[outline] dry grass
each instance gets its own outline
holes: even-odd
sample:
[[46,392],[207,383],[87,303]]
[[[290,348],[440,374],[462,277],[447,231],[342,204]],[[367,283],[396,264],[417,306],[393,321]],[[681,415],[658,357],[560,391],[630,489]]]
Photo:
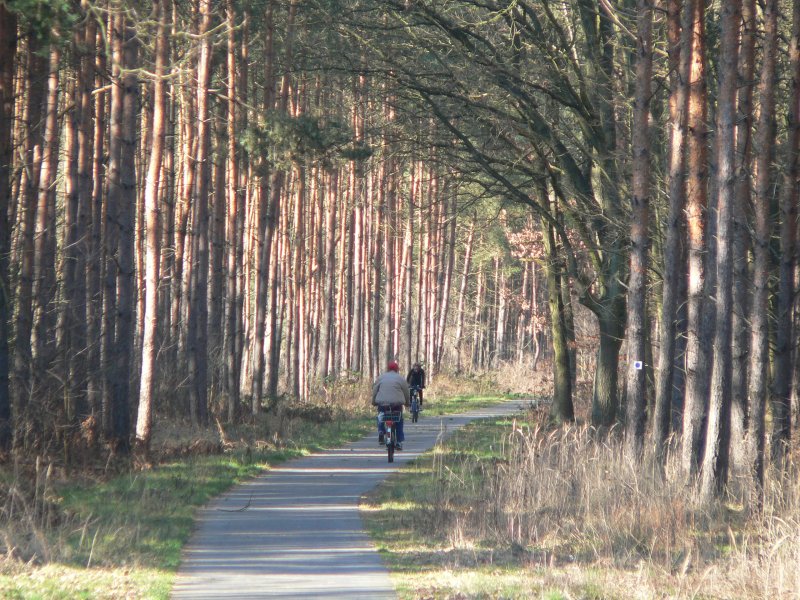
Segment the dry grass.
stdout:
[[[626,459],[615,436],[599,438],[591,428],[578,426],[549,431],[541,427],[515,426],[499,440],[500,452],[488,459],[475,452],[441,453],[433,460],[438,483],[427,527],[433,527],[450,548],[476,552],[477,548],[491,548],[496,561],[505,550],[512,561],[529,568],[546,567],[561,570],[576,566],[602,574],[601,597],[800,598],[800,482],[796,463],[782,480],[773,477],[763,495],[763,510],[755,513],[743,509],[746,490],[712,506],[702,505],[690,489],[685,487],[672,461],[664,472],[651,461],[639,466]],[[652,591],[640,597],[641,590]]]

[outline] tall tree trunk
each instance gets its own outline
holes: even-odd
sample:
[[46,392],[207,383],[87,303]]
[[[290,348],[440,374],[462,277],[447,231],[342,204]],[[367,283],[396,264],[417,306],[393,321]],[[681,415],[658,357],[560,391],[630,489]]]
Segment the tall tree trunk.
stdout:
[[405,233],[404,266],[403,278],[405,278],[404,285],[404,335],[406,350],[406,362],[409,367],[414,364],[413,327],[413,318],[414,264],[414,209],[416,198],[414,194],[414,187],[415,183],[414,176],[416,172],[412,164],[411,170],[410,195],[408,203]]
[[739,120],[736,139],[737,149],[737,174],[735,207],[733,213],[733,254],[734,283],[733,288],[733,309],[731,405],[731,462],[733,467],[739,471],[746,467],[745,438],[747,422],[749,340],[751,331],[749,322],[750,282],[748,256],[750,248],[749,219],[752,209],[751,191],[753,186],[751,178],[752,157],[753,100],[755,64],[755,48],[757,33],[756,0],[743,0],[742,5],[742,19],[743,25],[739,65],[739,81],[743,83],[739,90]]
[[117,314],[114,350],[113,441],[119,451],[128,452],[130,443],[130,401],[131,369],[134,357],[135,307],[136,302],[134,248],[135,239],[136,175],[136,131],[139,97],[137,69],[138,65],[138,42],[133,27],[126,17],[121,17],[121,27],[124,35],[123,94],[121,155],[120,160],[120,185],[118,219],[119,235],[117,298]]
[[[543,219],[541,224],[545,255],[544,269],[546,278],[553,350],[553,375],[554,387],[553,400],[550,410],[550,419],[557,423],[570,422],[574,420],[574,414],[572,377],[568,345],[568,336],[561,290],[563,273],[552,221]],[[557,211],[555,204],[556,199],[553,195],[548,203],[554,205],[549,210],[554,215]],[[548,190],[542,189],[542,197],[548,198]]]
[[79,279],[77,270],[78,246],[81,240],[78,220],[80,201],[78,167],[78,134],[81,102],[80,95],[80,49],[82,42],[82,28],[78,27],[74,32],[73,43],[73,63],[78,76],[74,82],[70,82],[68,94],[72,107],[66,116],[64,124],[65,166],[65,204],[64,211],[63,248],[60,269],[62,277],[62,301],[58,309],[55,335],[56,339],[56,367],[64,387],[63,395],[64,404],[63,408],[67,423],[74,425],[77,419],[81,380],[78,362],[84,354],[76,347],[77,340],[72,340],[76,333],[76,310],[79,298],[84,300],[85,294],[77,289]]
[[63,296],[58,317],[57,336],[62,379],[67,387],[65,391],[67,418],[73,425],[91,413],[86,398],[86,303],[87,227],[90,221],[91,203],[91,160],[92,92],[94,81],[92,70],[94,55],[89,51],[95,47],[96,27],[94,19],[87,19],[83,26],[75,28],[73,38],[73,59],[76,72],[76,80],[72,95],[73,106],[66,122],[67,157],[67,197],[64,228],[65,240],[62,252]]
[[[104,200],[105,181],[102,175],[105,168],[106,147],[105,143],[106,121],[106,111],[109,93],[100,93],[95,96],[94,121],[94,132],[92,144],[91,175],[91,224],[89,232],[86,281],[87,295],[87,337],[89,341],[87,352],[88,377],[87,388],[87,396],[89,407],[93,414],[103,415],[103,392],[105,376],[102,366],[103,298],[103,265],[105,254],[103,247],[103,233],[105,229]],[[104,28],[99,28],[93,48],[96,48],[95,71],[95,86],[100,87],[101,74],[105,74],[107,59],[105,52],[106,44],[102,32]]]
[[[183,142],[183,156],[180,200],[176,217],[176,270],[173,291],[173,302],[171,319],[173,330],[173,343],[177,354],[174,360],[185,368],[188,353],[187,349],[188,323],[187,313],[191,301],[190,294],[190,284],[193,268],[192,239],[189,234],[189,223],[193,208],[192,197],[197,178],[196,158],[198,141],[195,124],[197,117],[196,94],[190,93],[190,84],[186,81],[180,81],[181,130]],[[180,69],[178,78],[182,79],[187,75]]]
[[471,367],[473,370],[477,367],[482,366],[482,348],[481,350],[482,340],[481,335],[483,330],[482,325],[482,318],[485,275],[482,266],[478,268],[475,301],[475,305],[473,315],[473,334],[471,358]]
[[459,293],[456,320],[456,327],[454,345],[456,356],[456,373],[461,372],[462,364],[461,350],[463,339],[463,330],[467,285],[471,267],[472,253],[475,229],[475,221],[470,222],[470,228],[467,237],[464,253],[462,275]]
[[[235,378],[229,385],[236,385],[237,391],[232,394],[240,399],[242,387],[242,366],[249,364],[244,362],[245,326],[244,308],[246,296],[249,300],[247,271],[244,258],[245,229],[251,204],[250,199],[253,195],[251,183],[254,163],[252,157],[243,150],[238,160],[239,177],[237,183],[237,208],[235,222],[235,241],[231,241],[235,249],[235,299],[234,314],[235,328],[234,347],[231,351],[235,372]],[[233,122],[238,131],[246,130],[249,126],[249,112],[247,108],[249,100],[250,22],[249,10],[245,7],[242,18],[239,63],[239,82],[236,91],[238,101],[242,103],[242,110],[234,114],[235,118]]]
[[445,334],[451,295],[451,286],[455,261],[455,253],[457,225],[457,215],[455,194],[450,201],[452,206],[450,211],[446,213],[445,227],[448,233],[445,249],[446,255],[446,260],[444,274],[444,279],[442,289],[442,301],[438,327],[438,336],[436,345],[437,351],[435,358],[435,367],[434,372],[440,371],[444,350]]
[[305,218],[306,168],[298,164],[295,169],[297,182],[293,229],[294,237],[292,256],[292,263],[294,302],[290,305],[293,312],[293,338],[294,344],[292,358],[293,391],[295,398],[304,399],[305,393],[304,377],[306,370],[305,359],[306,309],[306,280],[305,273],[306,239]]
[[701,495],[708,500],[720,492],[727,482],[730,442],[732,313],[733,307],[733,220],[736,185],[736,129],[738,57],[739,32],[741,17],[741,0],[728,0],[722,8],[722,28],[720,76],[716,129],[717,167],[717,267],[716,320],[708,418],[701,484]]
[[365,295],[368,299],[371,291],[371,303],[367,299],[367,305],[371,307],[369,313],[371,326],[368,330],[370,335],[368,343],[370,362],[370,372],[374,378],[385,367],[380,343],[381,331],[381,290],[384,274],[383,263],[384,249],[389,246],[385,228],[386,196],[384,184],[387,167],[385,159],[378,170],[377,179],[377,189],[374,194],[367,194],[372,200],[370,206],[371,228],[372,234],[370,238],[371,274],[372,278],[371,285],[364,286],[367,291]]
[[[394,161],[388,157],[385,161],[385,169],[384,186],[386,190],[384,204],[383,237],[385,252],[385,275],[383,294],[383,320],[384,350],[383,354],[384,362],[397,358],[394,351],[393,336],[395,327],[394,296],[397,292],[395,285],[395,241],[394,237],[397,230],[396,223],[396,200],[395,195],[396,189],[394,167]],[[388,119],[393,120],[391,112]]]
[[506,358],[506,331],[507,309],[507,280],[505,272],[501,266],[501,262],[500,258],[495,258],[495,269],[496,273],[495,282],[495,303],[496,311],[494,345],[494,354],[495,360],[491,363],[496,366]]
[[687,379],[683,426],[682,455],[682,466],[686,477],[693,477],[702,460],[703,436],[705,428],[704,419],[707,409],[709,333],[706,315],[709,302],[706,292],[706,275],[704,265],[706,246],[706,208],[707,153],[706,142],[707,90],[705,76],[705,3],[701,0],[686,0],[684,26],[692,29],[690,86],[688,111],[687,115],[689,136],[687,151],[687,219],[689,250],[688,330],[686,367]]
[[115,440],[115,364],[116,352],[115,341],[117,321],[117,282],[120,233],[118,226],[122,201],[121,178],[121,166],[123,139],[123,102],[124,88],[122,74],[124,63],[123,51],[124,47],[124,25],[122,16],[113,13],[109,14],[109,30],[111,54],[111,94],[109,112],[110,122],[108,160],[108,191],[106,197],[103,222],[103,249],[104,255],[102,325],[101,367],[103,371],[102,404],[103,429],[108,440]]
[[[0,3],[0,286],[4,290],[10,290],[9,279],[9,257],[11,246],[11,230],[8,216],[11,203],[11,182],[10,177],[13,154],[14,84],[14,70],[16,62],[17,28],[16,14],[9,11],[4,3]],[[9,387],[9,325],[11,313],[9,294],[3,292],[0,296],[0,451],[6,451],[11,447],[13,436],[12,406]]]
[[[224,302],[226,283],[225,273],[226,213],[226,191],[227,187],[226,168],[227,162],[222,144],[218,142],[211,169],[212,173],[212,191],[211,195],[213,202],[211,209],[210,227],[209,278],[208,295],[209,317],[209,348],[211,353],[222,356],[224,313]],[[218,128],[222,129],[222,123],[225,118],[223,114],[225,108],[220,102],[217,116]],[[211,373],[213,378],[219,377],[222,373]],[[222,371],[214,367],[213,371]]]
[[[285,280],[280,273],[280,256],[278,251],[279,241],[274,234],[279,227],[282,214],[286,215],[289,211],[281,211],[284,182],[285,177],[283,171],[277,171],[273,174],[270,195],[270,221],[263,251],[272,253],[264,259],[269,267],[269,319],[267,323],[267,352],[266,361],[269,367],[268,371],[266,395],[271,398],[277,395],[280,358],[280,351],[281,329],[279,321],[279,314],[282,309],[279,293],[285,291]],[[261,386],[254,377],[252,384]],[[260,344],[255,343],[256,349],[262,348]],[[253,405],[253,411],[261,409]],[[254,393],[253,403],[257,401]],[[269,247],[265,244],[269,240]],[[265,333],[261,332],[262,338]]]
[[167,115],[165,76],[169,51],[169,43],[167,35],[167,15],[171,14],[170,0],[154,0],[153,15],[158,23],[155,53],[155,67],[153,89],[152,141],[145,187],[146,243],[145,274],[145,301],[143,325],[142,359],[136,429],[136,451],[148,455],[153,421],[152,407],[155,387],[157,344],[157,330],[159,315],[158,291],[160,259],[159,196],[162,161],[164,150]]
[[[87,356],[91,353],[88,346],[94,345],[96,338],[88,338],[88,281],[86,275],[88,268],[88,263],[93,257],[90,235],[93,211],[93,144],[94,138],[92,128],[100,125],[93,122],[94,110],[94,67],[97,31],[97,23],[95,19],[88,19],[84,29],[80,55],[80,73],[78,79],[80,110],[78,129],[78,205],[76,243],[76,271],[75,294],[73,310],[74,318],[74,329],[71,342],[74,350],[81,355],[75,357],[75,366],[72,377],[80,391],[77,408],[77,418],[82,419],[92,414],[94,409],[89,396]],[[84,11],[88,11],[89,7],[88,0],[84,0],[82,4]]]
[[210,35],[212,21],[211,0],[198,0],[198,12],[200,19],[199,34],[199,54],[197,66],[197,150],[195,164],[197,170],[195,189],[192,199],[192,262],[188,328],[187,351],[189,361],[190,393],[190,413],[195,423],[206,423],[208,418],[207,377],[207,343],[208,309],[207,301],[209,241],[208,236],[210,168],[211,164],[209,91],[212,67],[212,41]]
[[[251,414],[258,414],[262,408],[265,360],[270,366],[273,354],[273,343],[268,344],[266,358],[264,350],[265,334],[264,329],[268,314],[270,320],[266,336],[270,341],[276,336],[273,299],[276,279],[270,276],[275,271],[272,264],[278,258],[271,254],[275,229],[279,226],[276,221],[283,184],[283,172],[277,169],[270,171],[263,157],[258,157],[259,188],[257,193],[258,209],[258,222],[255,236],[257,241],[255,308],[255,317],[252,322],[250,334],[252,352],[250,356],[252,374],[251,389]],[[267,7],[265,26],[265,78],[264,111],[274,110],[275,98],[275,84],[273,80],[274,41],[274,2],[270,1]],[[285,93],[282,92],[279,110],[285,111]],[[283,90],[287,84],[284,79]]]
[[798,190],[797,183],[800,172],[800,78],[800,0],[794,0],[793,5],[792,35],[789,51],[792,79],[792,87],[788,118],[789,137],[787,146],[784,183],[781,191],[780,210],[781,221],[780,234],[779,286],[777,299],[776,326],[775,370],[772,393],[773,432],[771,442],[771,454],[774,462],[780,465],[787,454],[791,435],[791,393],[793,342],[793,312],[795,289],[794,274],[795,264]]
[[364,299],[364,274],[366,262],[363,251],[366,236],[364,232],[364,198],[362,186],[363,176],[360,165],[356,165],[354,184],[354,203],[352,235],[354,242],[352,267],[349,275],[354,281],[352,296],[352,329],[350,370],[354,372],[361,372],[363,365],[362,357],[365,304]]
[[237,61],[235,26],[235,8],[233,0],[227,0],[226,5],[228,34],[227,47],[227,95],[227,150],[228,154],[226,232],[227,245],[226,252],[225,327],[224,353],[225,375],[224,383],[227,396],[227,418],[230,423],[234,421],[239,404],[239,379],[240,375],[237,340],[239,319],[237,318],[238,298],[237,291],[239,234],[237,220],[240,209],[239,180],[239,164],[236,141],[237,129],[237,113],[236,109],[237,81],[236,65]]
[[39,178],[34,247],[34,263],[33,296],[35,305],[34,320],[34,336],[33,351],[38,370],[49,369],[52,352],[52,342],[50,334],[52,322],[50,308],[53,292],[51,281],[54,275],[55,256],[51,252],[51,242],[55,235],[54,210],[60,137],[58,112],[59,108],[61,45],[60,35],[54,31],[55,38],[50,47],[50,58],[44,134],[42,149],[41,170]]
[[650,155],[649,146],[649,122],[652,70],[652,30],[653,8],[652,0],[638,0],[637,7],[636,88],[634,106],[632,141],[633,161],[631,243],[631,258],[628,299],[628,351],[625,443],[627,456],[635,459],[641,456],[646,420],[645,369],[646,326],[647,322],[646,305],[649,238]]
[[338,204],[338,178],[339,174],[337,170],[332,170],[330,174],[330,182],[328,191],[326,195],[327,201],[325,216],[325,244],[323,269],[324,273],[324,288],[322,302],[322,311],[317,372],[324,383],[335,368],[336,362],[332,356],[332,351],[335,346],[333,339],[334,335],[335,303],[336,249],[336,224]]
[[778,31],[778,0],[767,0],[764,13],[764,47],[759,87],[761,106],[757,130],[753,253],[754,257],[753,274],[753,293],[751,313],[751,325],[752,329],[748,413],[747,453],[753,476],[758,487],[763,487],[764,478],[765,418],[769,356],[769,292],[771,224],[770,209],[774,178],[773,164],[775,153],[775,91]]
[[666,458],[665,445],[669,434],[674,383],[680,280],[685,276],[681,261],[682,254],[681,243],[684,228],[685,184],[686,116],[688,96],[688,82],[691,54],[690,48],[692,28],[681,29],[680,0],[668,0],[668,15],[669,60],[672,73],[669,106],[670,114],[669,123],[670,135],[669,158],[669,205],[664,246],[662,296],[655,404],[653,422],[653,439],[657,457],[663,462]]

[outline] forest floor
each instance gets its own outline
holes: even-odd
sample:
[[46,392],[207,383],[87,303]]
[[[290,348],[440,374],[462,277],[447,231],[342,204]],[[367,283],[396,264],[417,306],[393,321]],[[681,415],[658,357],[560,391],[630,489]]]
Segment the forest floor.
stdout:
[[[760,511],[749,511],[742,485],[712,508],[699,505],[668,464],[666,477],[624,461],[615,438],[598,438],[585,424],[590,392],[583,389],[575,406],[579,424],[558,431],[547,427],[545,411],[533,412],[526,419],[498,420],[467,427],[363,498],[361,512],[402,599],[535,598],[615,598],[800,599],[800,479],[795,459],[786,477],[768,477]],[[233,485],[253,478],[290,459],[361,438],[375,426],[362,384],[358,393],[346,388],[314,405],[278,406],[258,419],[235,426],[214,423],[200,430],[172,417],[158,420],[152,465],[111,458],[67,466],[59,457],[32,457],[0,465],[0,598],[168,598],[198,510]],[[503,400],[513,391],[546,398],[549,392],[545,380],[526,376],[526,390],[510,377],[459,381],[441,378],[426,398],[427,415],[458,412]],[[324,427],[319,427],[320,410],[328,411]]]
[[[153,439],[154,459],[147,465],[117,458],[71,463],[68,468],[58,457],[21,460],[0,467],[0,598],[168,598],[183,549],[192,532],[196,511],[236,483],[248,480],[288,460],[358,439],[374,428],[374,419],[363,394],[344,392],[344,400],[329,397],[324,403],[278,408],[260,418],[234,427],[216,422],[203,429],[175,419],[160,419]],[[486,394],[479,396],[434,394],[426,404],[430,414],[465,410],[502,401],[506,396]]]
[[[750,514],[730,498],[713,507],[696,505],[686,492],[662,480],[655,490],[611,461],[613,440],[601,443],[605,450],[593,452],[581,428],[570,438],[540,427],[544,415],[533,412],[527,421],[503,419],[475,421],[364,496],[361,509],[370,533],[392,575],[401,600],[530,599],[710,599],[800,599],[800,512],[795,504],[768,507],[761,515]],[[562,452],[575,455],[557,466],[551,461]],[[796,496],[798,485],[794,482],[785,496]]]

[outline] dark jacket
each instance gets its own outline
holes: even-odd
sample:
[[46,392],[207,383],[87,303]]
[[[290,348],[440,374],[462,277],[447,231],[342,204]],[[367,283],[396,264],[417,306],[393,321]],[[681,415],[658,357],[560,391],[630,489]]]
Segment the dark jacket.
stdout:
[[425,373],[424,369],[420,368],[419,370],[412,369],[408,374],[406,379],[409,385],[418,387],[424,390],[425,386]]

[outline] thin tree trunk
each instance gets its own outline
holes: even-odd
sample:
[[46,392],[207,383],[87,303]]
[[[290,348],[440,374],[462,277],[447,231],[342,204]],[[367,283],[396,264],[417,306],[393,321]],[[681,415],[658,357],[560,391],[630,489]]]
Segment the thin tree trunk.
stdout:
[[640,458],[643,446],[646,420],[645,358],[646,340],[646,300],[648,279],[650,179],[649,120],[652,77],[652,34],[653,0],[639,0],[637,6],[636,86],[632,132],[632,173],[631,262],[628,289],[628,348],[625,446],[628,457],[634,459]]
[[781,464],[787,453],[791,435],[791,394],[793,335],[792,321],[795,289],[794,277],[796,228],[798,194],[797,183],[800,172],[800,86],[800,0],[794,0],[793,5],[792,37],[789,47],[789,54],[792,77],[792,87],[788,119],[789,136],[786,156],[784,184],[781,191],[780,210],[781,221],[780,234],[779,286],[777,299],[776,326],[775,370],[772,393],[773,432],[771,442],[771,453],[774,463]]
[[473,321],[473,336],[471,352],[471,368],[474,369],[482,365],[482,353],[481,348],[482,340],[481,336],[482,328],[482,318],[485,276],[482,266],[478,268]]
[[434,372],[440,371],[444,350],[444,342],[450,302],[452,280],[455,261],[455,253],[457,222],[456,200],[454,195],[451,200],[452,207],[449,213],[446,213],[446,225],[448,233],[446,246],[447,260],[446,259],[442,295],[442,300],[441,311],[439,317],[437,347]]
[[[394,354],[393,335],[396,321],[394,311],[394,296],[397,292],[395,285],[395,233],[397,229],[396,224],[396,202],[395,193],[396,189],[393,159],[386,159],[385,166],[384,188],[386,188],[383,211],[384,215],[383,226],[383,246],[385,250],[385,276],[383,293],[384,345],[383,362],[398,358]],[[390,111],[388,119],[393,121],[393,115]]]
[[[264,251],[272,253],[264,259],[269,266],[269,319],[267,325],[267,351],[266,362],[269,367],[268,371],[266,395],[273,398],[277,395],[280,358],[280,349],[281,329],[279,323],[280,299],[279,288],[282,294],[285,290],[285,279],[280,276],[280,253],[272,250],[273,244],[276,250],[279,246],[279,240],[275,239],[275,232],[283,215],[288,214],[288,211],[281,211],[281,207],[285,176],[282,171],[277,171],[273,174],[270,195],[270,221],[267,231],[268,247],[265,242]],[[254,348],[263,356],[260,343],[256,343]],[[254,386],[262,386],[254,376],[253,382]],[[257,402],[255,392],[253,402]],[[258,410],[254,403],[253,410]],[[263,330],[259,335],[264,336]]]
[[199,54],[197,66],[197,150],[195,162],[197,170],[195,190],[192,205],[192,261],[188,327],[187,352],[189,361],[190,393],[190,413],[194,423],[205,424],[208,418],[207,379],[207,341],[208,309],[207,300],[209,240],[208,235],[208,209],[210,174],[210,113],[208,92],[211,80],[212,62],[212,45],[210,35],[212,19],[211,0],[198,0],[199,25]]
[[148,455],[153,423],[153,404],[156,374],[157,330],[159,315],[158,291],[160,258],[159,205],[158,207],[162,161],[164,150],[167,115],[165,75],[169,53],[169,43],[167,35],[167,15],[171,14],[170,0],[154,0],[153,13],[159,24],[156,40],[153,92],[152,141],[145,187],[146,243],[145,274],[145,302],[143,324],[142,359],[136,429],[136,451]]
[[[175,358],[185,368],[186,364],[187,350],[188,324],[187,313],[190,302],[190,283],[193,267],[192,239],[189,234],[189,222],[193,209],[192,196],[196,180],[196,158],[198,141],[195,124],[197,117],[196,95],[189,92],[189,82],[180,81],[181,109],[181,127],[183,142],[183,152],[181,190],[176,219],[176,270],[173,291],[173,302],[171,319],[173,330],[173,341],[177,354]],[[179,77],[185,76],[181,69]]]
[[[4,2],[0,6],[0,286],[4,290],[10,290],[9,279],[9,256],[11,248],[11,229],[8,217],[12,194],[10,177],[13,154],[14,84],[14,70],[16,61],[17,27],[16,14],[9,11]],[[9,294],[3,293],[0,297],[0,451],[6,451],[11,447],[13,439],[13,414],[9,386],[9,325],[11,313]]]
[[572,396],[572,380],[567,337],[561,288],[561,268],[552,224],[543,220],[541,224],[545,251],[545,260],[543,267],[546,275],[553,350],[553,377],[554,385],[553,400],[550,410],[550,419],[557,423],[570,422],[574,420],[574,410]]
[[237,219],[240,208],[239,185],[239,164],[236,146],[237,123],[236,100],[237,91],[235,17],[235,9],[233,0],[227,0],[226,5],[228,33],[227,60],[227,83],[228,87],[227,116],[227,149],[228,155],[226,233],[227,247],[225,305],[225,340],[224,344],[225,386],[227,394],[227,418],[230,423],[234,421],[239,403],[239,382],[240,372],[238,359],[237,332],[238,323],[237,314],[238,301],[237,292],[238,234]]
[[751,326],[752,330],[748,410],[747,455],[754,479],[759,488],[763,488],[764,478],[765,421],[769,356],[769,287],[771,222],[770,209],[774,178],[773,165],[775,153],[775,91],[779,9],[778,0],[767,0],[764,12],[764,48],[759,86],[760,108],[757,130],[753,253],[754,257],[753,274],[753,294],[751,312]]
[[732,313],[733,307],[733,220],[736,185],[736,127],[738,56],[738,47],[741,16],[741,0],[728,0],[722,9],[721,24],[722,28],[720,78],[718,101],[716,146],[717,150],[717,267],[716,320],[708,418],[700,494],[708,501],[720,492],[727,482],[730,442]]
[[[97,30],[96,19],[88,19],[84,29],[81,44],[80,73],[78,79],[80,110],[80,116],[78,126],[78,205],[76,243],[76,268],[75,296],[73,308],[74,322],[74,330],[71,336],[71,345],[80,356],[75,356],[75,367],[71,376],[80,391],[76,408],[78,418],[82,420],[93,413],[93,407],[89,399],[87,356],[90,352],[87,345],[94,345],[96,338],[88,338],[88,311],[87,300],[88,282],[86,276],[89,261],[93,257],[90,239],[90,227],[92,223],[93,204],[92,159],[94,150],[92,127],[98,125],[93,123],[94,103],[93,95],[94,85],[94,67]],[[82,5],[85,12],[89,10],[88,0],[83,0]]]
[[688,112],[688,129],[691,133],[688,140],[687,170],[687,218],[689,249],[688,331],[686,367],[687,379],[683,424],[682,465],[686,477],[693,477],[702,461],[704,419],[707,409],[709,333],[705,316],[709,309],[704,306],[709,303],[706,293],[706,275],[704,265],[704,258],[706,250],[706,213],[707,205],[706,188],[707,172],[706,123],[707,105],[705,71],[705,3],[701,0],[686,0],[684,26],[692,29],[690,85]]
[[470,223],[469,231],[465,245],[461,282],[459,290],[454,345],[456,356],[456,372],[460,373],[462,369],[462,350],[466,296],[468,281],[470,273],[475,229],[475,220]]
[[138,63],[138,43],[133,27],[123,16],[121,25],[124,36],[124,58],[122,126],[121,154],[120,158],[119,229],[118,274],[114,355],[113,440],[119,451],[128,452],[130,443],[130,404],[131,368],[134,356],[135,316],[135,263],[134,258],[136,190],[137,181],[135,168],[136,150],[136,129],[139,97],[137,69]]
[[306,171],[303,166],[298,165],[295,170],[297,183],[293,228],[294,238],[292,257],[292,263],[294,302],[290,304],[293,314],[293,348],[292,359],[293,391],[295,398],[304,399],[304,378],[306,367],[304,359],[305,349],[306,317],[306,285],[305,268],[306,240],[305,217]]
[[320,335],[317,371],[322,380],[326,381],[335,367],[336,363],[332,356],[334,330],[335,308],[336,247],[336,223],[338,204],[338,171],[332,170],[330,174],[330,183],[327,195],[327,200],[325,224],[324,277],[324,288],[322,302],[323,313],[321,319]]
[[[101,357],[103,322],[103,263],[106,255],[103,248],[104,216],[104,182],[103,174],[106,148],[105,144],[107,93],[96,94],[94,114],[94,129],[91,168],[91,223],[88,243],[86,284],[87,292],[87,337],[89,341],[87,352],[88,377],[87,396],[89,407],[93,414],[103,414],[103,382],[105,378],[103,370]],[[106,72],[105,39],[99,29],[93,46],[96,50],[95,71],[95,86],[99,87],[101,74]]]
[[[388,169],[385,159],[376,174],[378,188],[374,194],[369,194],[370,198],[375,199],[370,202],[371,228],[370,242],[372,250],[371,255],[371,268],[372,280],[371,285],[366,286],[367,293],[365,295],[368,299],[372,291],[371,308],[371,326],[368,330],[371,336],[368,345],[370,352],[370,372],[374,378],[382,368],[383,358],[380,341],[381,335],[381,290],[384,274],[383,264],[384,250],[390,246],[386,233],[385,225],[386,217],[386,205],[385,174]],[[369,299],[366,304],[370,304]]]
[[359,166],[357,166],[354,184],[354,207],[352,235],[354,242],[352,268],[350,274],[354,282],[352,294],[353,299],[352,316],[352,332],[350,370],[354,372],[361,372],[363,364],[362,358],[364,318],[364,278],[365,264],[363,252],[364,242],[366,236],[363,231],[364,217],[362,185],[363,175]]
[[55,236],[54,217],[55,190],[59,149],[59,121],[58,117],[60,82],[59,74],[61,55],[61,47],[60,36],[56,33],[50,48],[50,59],[44,135],[42,150],[41,169],[39,178],[34,247],[33,299],[35,303],[33,348],[35,360],[40,371],[49,368],[51,349],[51,337],[49,333],[52,329],[49,307],[53,291],[49,282],[53,276],[55,256],[50,253],[50,241]]
[[507,284],[505,272],[501,265],[500,258],[495,258],[495,303],[496,311],[494,345],[494,359],[490,364],[495,366],[499,366],[499,362],[505,360],[506,356],[506,330],[507,308],[507,294],[506,290]]
[[[264,350],[265,334],[264,330],[268,311],[270,316],[269,330],[265,336],[271,341],[275,335],[274,305],[272,301],[273,295],[270,290],[274,289],[276,279],[272,278],[273,269],[271,263],[278,259],[271,254],[275,229],[279,226],[276,221],[283,184],[283,173],[276,169],[270,173],[263,157],[259,157],[258,171],[260,176],[260,183],[257,195],[259,217],[255,237],[258,250],[256,268],[255,316],[250,334],[252,352],[250,356],[252,374],[251,387],[251,414],[258,414],[261,410],[262,403],[265,362],[271,365],[273,354],[273,344],[268,345],[266,358]],[[274,2],[270,1],[267,7],[265,26],[265,80],[264,111],[273,110],[275,101],[273,71]],[[285,112],[287,79],[284,79],[279,109]],[[273,371],[270,367],[270,378]]]
[[685,275],[681,266],[681,241],[684,227],[685,185],[686,115],[688,95],[688,79],[691,55],[690,46],[692,30],[688,28],[681,30],[680,21],[680,0],[668,0],[668,33],[671,70],[676,74],[671,78],[671,88],[669,104],[670,114],[669,124],[670,134],[669,161],[669,205],[664,246],[662,296],[655,404],[653,422],[653,439],[657,457],[663,462],[666,458],[666,444],[670,429],[675,363],[680,280]]
[[414,262],[414,208],[416,199],[414,193],[414,175],[417,171],[411,166],[411,191],[408,203],[405,234],[404,267],[403,277],[405,278],[404,287],[404,324],[405,330],[404,334],[406,349],[406,362],[409,367],[414,364],[413,327],[413,320]]
[[[212,173],[212,186],[213,192],[211,196],[213,200],[210,225],[211,230],[208,275],[210,283],[208,288],[209,324],[208,336],[210,353],[221,356],[224,339],[224,301],[226,284],[225,271],[226,216],[227,212],[226,199],[227,180],[226,175],[226,168],[227,162],[224,151],[219,148],[223,144],[218,144],[217,150],[214,154]],[[218,123],[217,130],[222,128],[224,106],[220,103],[217,118]],[[222,373],[211,373],[213,378],[219,377]],[[214,368],[214,372],[222,370]]]
[[117,321],[117,275],[119,262],[118,258],[120,232],[118,226],[122,201],[121,178],[121,163],[123,139],[123,99],[124,89],[122,77],[123,60],[123,18],[113,13],[109,17],[110,22],[109,33],[111,40],[112,82],[109,115],[110,120],[108,162],[108,184],[103,221],[103,246],[104,256],[101,367],[103,371],[102,406],[103,429],[107,438],[114,441],[115,423],[115,340]]
[[731,462],[733,467],[739,471],[746,467],[747,461],[745,439],[747,424],[749,339],[751,334],[749,318],[750,284],[748,257],[750,247],[748,218],[752,210],[751,192],[753,185],[751,178],[752,156],[753,105],[756,38],[758,34],[756,19],[756,0],[744,0],[742,4],[742,16],[743,26],[739,66],[739,81],[743,83],[739,93],[739,106],[738,111],[741,116],[737,131],[737,176],[734,215],[733,267],[734,271],[733,298],[733,314],[731,422]]

